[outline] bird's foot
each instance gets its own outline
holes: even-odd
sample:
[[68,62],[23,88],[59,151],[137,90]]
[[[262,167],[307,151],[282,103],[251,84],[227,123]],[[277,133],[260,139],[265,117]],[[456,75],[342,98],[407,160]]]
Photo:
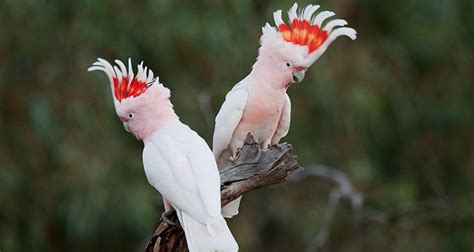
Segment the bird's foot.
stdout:
[[176,225],[173,221],[168,218],[168,216],[174,212],[174,210],[170,210],[168,211],[164,211],[161,216],[160,219],[160,221],[162,221],[166,223],[171,226],[175,226]]

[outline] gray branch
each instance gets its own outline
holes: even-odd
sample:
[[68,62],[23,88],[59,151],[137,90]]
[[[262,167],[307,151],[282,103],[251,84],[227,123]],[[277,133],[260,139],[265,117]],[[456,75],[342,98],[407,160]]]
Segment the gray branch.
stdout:
[[342,172],[333,168],[323,165],[309,165],[311,166],[306,166],[305,171],[294,175],[290,176],[290,181],[295,182],[299,182],[308,177],[319,177],[330,181],[335,184],[335,187],[331,190],[326,208],[324,214],[323,224],[318,234],[310,244],[307,251],[314,251],[323,248],[330,236],[331,228],[337,208],[341,199],[346,198],[350,200],[353,211],[358,211],[361,209],[363,202],[363,196],[355,190],[349,178]]

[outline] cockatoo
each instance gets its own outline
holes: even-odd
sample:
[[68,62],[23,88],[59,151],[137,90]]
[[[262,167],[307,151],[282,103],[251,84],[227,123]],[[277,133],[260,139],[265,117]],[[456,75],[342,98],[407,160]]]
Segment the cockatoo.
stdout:
[[[272,27],[267,23],[262,29],[261,44],[258,57],[249,75],[235,85],[227,95],[223,104],[215,120],[215,129],[213,137],[213,152],[219,168],[225,165],[230,159],[234,158],[249,132],[253,135],[257,143],[265,148],[269,145],[277,144],[289,131],[290,121],[291,103],[286,91],[292,83],[302,81],[306,71],[326,50],[333,41],[340,36],[346,36],[352,39],[356,39],[356,30],[344,26],[348,23],[342,19],[335,19],[323,24],[326,19],[335,15],[332,11],[324,11],[316,13],[320,5],[309,5],[299,11],[296,2],[288,11],[290,26],[284,23],[281,16],[281,10],[277,10],[272,14],[277,27]],[[241,197],[224,206],[222,212],[225,217],[231,217],[237,214]]]
[[189,251],[195,252],[222,251],[238,251],[238,246],[221,214],[220,179],[216,162],[211,150],[203,139],[186,125],[181,122],[176,114],[170,101],[170,90],[161,84],[158,77],[155,78],[152,71],[143,66],[143,61],[139,66],[135,77],[130,58],[128,62],[128,70],[120,60],[115,60],[116,66],[112,66],[108,61],[99,58],[87,71],[99,70],[105,72],[110,81],[116,113],[123,123],[125,129],[138,139],[144,141],[143,163],[146,176],[150,184],[162,194],[165,204],[165,209],[174,208],[185,233]]

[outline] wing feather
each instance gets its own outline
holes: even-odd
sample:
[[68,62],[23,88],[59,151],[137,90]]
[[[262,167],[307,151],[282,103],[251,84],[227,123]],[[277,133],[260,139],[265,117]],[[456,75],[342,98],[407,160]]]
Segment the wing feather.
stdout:
[[146,144],[143,155],[145,170],[149,182],[175,207],[185,212],[202,223],[210,223],[214,219],[221,216],[220,183],[220,178],[215,160],[212,152],[206,142],[195,132],[180,122],[178,122],[163,128],[161,133],[154,135],[151,142]]
[[220,217],[221,215],[220,179],[220,177],[215,159],[212,152],[206,142],[196,134],[196,138],[190,138],[192,141],[188,156],[188,160],[196,182],[197,191],[208,213],[212,217]]
[[213,138],[213,151],[215,159],[218,160],[223,151],[227,149],[232,139],[233,134],[241,119],[246,105],[248,97],[248,93],[245,87],[237,87],[237,86],[228,93],[224,102],[219,112],[216,117],[215,122],[215,128]]
[[289,97],[288,94],[285,94],[285,103],[283,108],[278,126],[276,131],[273,137],[272,136],[271,144],[277,144],[281,138],[282,138],[287,135],[288,132],[290,127],[291,115],[291,102]]

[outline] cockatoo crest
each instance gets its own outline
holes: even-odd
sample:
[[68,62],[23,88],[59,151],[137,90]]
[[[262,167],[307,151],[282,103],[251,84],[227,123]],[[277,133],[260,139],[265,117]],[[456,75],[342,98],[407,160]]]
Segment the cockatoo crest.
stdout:
[[[303,58],[305,62],[300,62],[304,65],[310,66],[313,63],[322,55],[330,44],[339,36],[344,35],[354,40],[356,39],[356,32],[353,28],[341,27],[347,25],[346,21],[342,19],[335,19],[328,22],[323,26],[323,22],[328,18],[334,16],[334,12],[328,11],[316,12],[320,6],[311,4],[302,9],[298,10],[298,6],[296,2],[288,11],[289,21],[289,26],[282,19],[282,10],[276,10],[273,15],[276,27],[273,27],[267,23],[262,29],[263,33],[261,40],[262,47],[271,44],[278,44],[283,43],[289,45],[294,53],[300,54],[298,58]],[[301,50],[302,47],[306,50]],[[290,48],[285,49],[289,50]]]
[[132,68],[131,58],[128,59],[128,71],[123,62],[119,60],[114,60],[117,65],[113,66],[104,59],[99,58],[88,70],[89,71],[99,70],[105,72],[110,81],[115,103],[121,103],[124,99],[132,97],[137,97],[144,93],[153,84],[159,81],[158,77],[154,78],[153,70],[143,66],[143,60],[137,67],[137,74],[135,77]]
[[143,62],[137,66],[137,72],[136,77],[133,73],[131,59],[128,60],[128,71],[123,62],[119,60],[115,60],[116,65],[112,66],[110,63],[103,59],[99,58],[87,71],[93,71],[97,70],[102,71],[107,75],[109,79],[116,112],[120,119],[124,124],[125,129],[137,137],[137,139],[146,140],[160,125],[163,120],[171,118],[177,118],[170,100],[170,90],[159,83],[159,78],[154,76],[153,71],[143,66]]

